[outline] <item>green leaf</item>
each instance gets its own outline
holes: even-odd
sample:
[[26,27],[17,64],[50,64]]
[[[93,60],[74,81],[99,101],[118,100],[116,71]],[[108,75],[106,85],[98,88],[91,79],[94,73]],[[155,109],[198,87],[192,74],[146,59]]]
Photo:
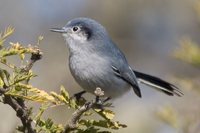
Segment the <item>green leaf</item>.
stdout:
[[107,131],[98,131],[98,133],[111,133],[113,132]]
[[91,116],[93,113],[89,111],[87,111],[82,114],[85,116]]
[[18,131],[23,133],[24,131],[24,127],[22,126],[18,126],[17,129]]
[[0,68],[0,77],[4,84],[5,85],[7,83],[9,83],[10,76],[9,72],[5,70]]
[[7,37],[11,35],[14,31],[14,28],[10,26],[6,28],[3,33],[0,33],[0,46],[2,46]]
[[[2,57],[1,59],[0,57],[0,62],[4,64],[7,64],[7,59]],[[1,49],[0,51],[1,53]]]
[[31,78],[37,76],[33,74],[32,71],[27,71],[29,72],[25,71],[22,71],[22,69],[15,69],[15,71],[14,75],[15,75],[13,79],[13,83],[11,84],[15,84],[25,80],[30,80]]
[[70,98],[69,96],[69,93],[65,90],[64,86],[61,86],[60,89],[60,94],[65,98],[68,103]]
[[[43,90],[41,90],[30,85],[22,84],[23,83],[20,83],[16,84],[14,87],[13,85],[13,89],[11,89],[5,93],[8,95],[9,95],[25,99],[38,102],[43,102],[41,103],[47,102],[51,102],[56,104],[57,101],[55,100],[53,96],[49,95],[48,93]],[[25,94],[21,92],[23,91],[17,92],[16,88],[15,90],[16,87],[23,88],[21,89],[27,90],[28,95],[23,95]]]
[[28,54],[31,54],[36,52],[37,51],[33,48],[35,47],[25,47],[18,43],[19,42],[15,43],[10,42],[11,47],[6,48],[2,48],[0,51],[0,57],[2,57],[0,58],[14,55],[18,55],[20,56],[22,54],[26,54],[24,53]]
[[77,103],[74,99],[70,99],[69,106],[70,107],[74,109],[77,109],[78,107]]
[[21,60],[24,60],[25,56],[25,54],[21,54],[19,55]]
[[38,39],[37,45],[41,44],[39,43],[45,38],[43,36],[39,36]]
[[[15,69],[16,67],[14,64],[8,63],[6,58],[5,57],[0,57],[0,64],[1,63],[12,69]],[[1,49],[0,51],[0,56],[1,56]]]
[[113,111],[107,109],[101,110],[103,109],[94,109],[95,111],[96,112],[101,116],[106,119],[111,120],[114,118],[115,114]]
[[53,122],[49,117],[45,122],[46,128],[49,129],[53,126]]
[[36,123],[37,126],[37,121],[40,122],[38,121],[42,118],[41,117],[46,109],[49,107],[49,104],[42,104],[39,109],[39,111],[36,115],[35,117]]
[[42,131],[49,133],[59,133],[63,130],[63,126],[60,124],[55,124],[52,120],[52,119],[47,118],[47,120],[43,120],[41,119],[37,120],[38,125],[37,123],[36,127],[40,126],[38,127],[42,128],[39,130]]
[[58,102],[68,104],[68,100],[67,102],[66,100],[63,96],[58,94],[54,92],[50,92],[51,96],[53,96],[56,100],[57,98]]
[[101,129],[97,128],[96,128],[92,126],[90,128],[89,126],[88,128],[84,130],[80,130],[76,133],[99,133],[97,132]]
[[0,87],[2,88],[4,84],[3,80],[0,78]]
[[111,129],[115,129],[116,130],[121,128],[125,128],[128,127],[124,124],[120,124],[119,122],[117,122],[106,120],[97,120],[99,121],[95,120],[82,120],[84,119],[80,120],[79,124],[83,125],[87,127],[96,126],[103,128]]
[[38,126],[42,127],[45,126],[45,121],[40,119],[39,118],[36,122]]

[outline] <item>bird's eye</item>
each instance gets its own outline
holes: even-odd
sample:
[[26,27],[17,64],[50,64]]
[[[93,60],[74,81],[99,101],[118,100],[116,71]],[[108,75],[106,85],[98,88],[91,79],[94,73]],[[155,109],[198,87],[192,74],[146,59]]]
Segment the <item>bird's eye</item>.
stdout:
[[78,26],[74,26],[72,30],[75,32],[77,32],[80,28]]

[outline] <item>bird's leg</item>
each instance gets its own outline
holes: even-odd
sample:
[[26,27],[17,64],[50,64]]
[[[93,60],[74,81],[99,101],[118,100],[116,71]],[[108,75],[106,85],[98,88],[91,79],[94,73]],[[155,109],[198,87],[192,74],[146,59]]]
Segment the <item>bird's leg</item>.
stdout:
[[96,96],[95,101],[95,103],[100,104],[101,102],[100,97],[98,96]]
[[96,96],[95,103],[96,103],[96,107],[102,110],[104,109],[104,103],[105,103],[111,99],[110,97],[106,97],[105,99],[100,99],[100,97],[98,96]]
[[100,100],[100,96],[96,96],[95,101],[96,105],[95,103],[96,108],[103,110],[103,102],[101,98]]
[[104,103],[105,103],[111,99],[111,97],[105,97],[105,100],[104,98],[100,98],[104,96],[104,91],[100,89],[102,88],[97,87],[95,91],[94,92],[95,96],[96,95],[95,99],[95,103],[96,107],[102,110],[104,109]]
[[87,92],[86,91],[83,91],[76,93],[72,96],[75,97],[76,100],[79,101],[83,94]]

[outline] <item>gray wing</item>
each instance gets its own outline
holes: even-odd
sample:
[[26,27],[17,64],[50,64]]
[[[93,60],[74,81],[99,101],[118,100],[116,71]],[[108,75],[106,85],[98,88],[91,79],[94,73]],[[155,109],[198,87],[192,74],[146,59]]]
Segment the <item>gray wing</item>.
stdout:
[[132,86],[133,89],[136,95],[141,98],[142,97],[141,94],[139,86],[137,82],[136,76],[135,75],[129,66],[127,69],[121,69],[121,70],[118,68],[114,66],[112,66],[113,71],[117,77],[121,78],[122,79]]

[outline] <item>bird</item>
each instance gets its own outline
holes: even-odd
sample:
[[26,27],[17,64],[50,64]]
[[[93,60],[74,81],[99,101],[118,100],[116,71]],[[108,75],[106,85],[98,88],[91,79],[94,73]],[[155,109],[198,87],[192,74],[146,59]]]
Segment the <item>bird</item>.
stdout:
[[158,77],[152,76],[148,74],[134,70],[129,64],[125,56],[108,34],[107,29],[94,19],[81,17],[79,18],[75,18],[67,22],[65,26],[61,28],[51,28],[50,31],[54,32],[61,33],[65,40],[67,46],[69,50],[69,68],[71,73],[75,80],[84,90],[77,94],[81,94],[88,92],[94,94],[95,89],[98,87],[104,91],[104,95],[109,98],[114,99],[119,97],[123,95],[127,92],[132,89],[138,97],[142,98],[142,96],[139,84],[142,83],[166,94],[170,96],[182,96],[183,94],[179,88],[172,84]]

